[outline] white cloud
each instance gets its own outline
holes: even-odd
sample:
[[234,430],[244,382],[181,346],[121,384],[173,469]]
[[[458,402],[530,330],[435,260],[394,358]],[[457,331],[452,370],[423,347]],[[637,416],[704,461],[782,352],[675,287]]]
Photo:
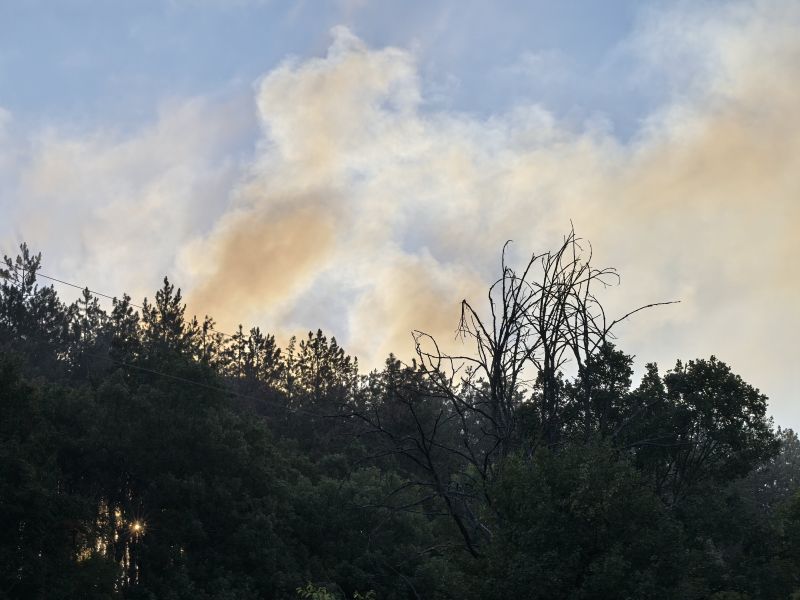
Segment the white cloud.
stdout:
[[[371,49],[346,29],[338,28],[326,57],[283,63],[260,80],[255,97],[263,136],[249,165],[225,161],[215,149],[238,130],[236,112],[190,103],[165,111],[157,123],[129,139],[41,134],[20,179],[20,196],[28,203],[18,216],[37,240],[67,235],[82,242],[51,242],[66,257],[59,263],[66,271],[118,286],[173,265],[193,290],[189,297],[196,310],[219,316],[224,326],[255,320],[274,330],[298,332],[324,323],[366,366],[379,366],[389,349],[409,357],[411,328],[427,329],[443,339],[452,339],[462,296],[476,297],[497,272],[500,247],[512,237],[519,255],[551,247],[574,220],[578,233],[593,241],[597,261],[619,267],[624,285],[608,294],[608,305],[620,312],[637,304],[680,297],[684,304],[640,316],[622,332],[621,346],[647,360],[671,361],[717,353],[747,379],[774,396],[774,412],[783,423],[797,424],[800,411],[791,404],[800,391],[793,374],[800,320],[797,313],[800,207],[800,66],[799,11],[784,3],[739,3],[714,15],[688,4],[646,18],[629,48],[643,56],[650,75],[673,82],[662,106],[631,141],[617,140],[600,121],[575,130],[533,104],[485,119],[429,107],[422,95],[414,54],[398,48]],[[64,221],[81,233],[64,234]],[[668,50],[681,60],[666,60]]]
[[65,274],[82,282],[94,282],[115,293],[126,288],[138,295],[157,283],[161,274],[174,271],[174,255],[189,236],[206,227],[226,208],[227,193],[241,174],[240,165],[226,154],[249,127],[248,120],[237,116],[238,104],[213,103],[198,99],[164,104],[156,121],[132,136],[103,130],[75,135],[52,129],[37,133],[27,140],[27,154],[16,159],[14,194],[17,200],[11,211],[11,221],[16,225],[16,234],[43,251],[49,271]]
[[[367,365],[377,365],[390,348],[409,356],[411,328],[429,329],[441,337],[452,338],[461,296],[472,295],[495,274],[499,250],[505,239],[514,238],[521,252],[551,246],[574,219],[579,232],[594,241],[598,260],[620,267],[626,283],[608,299],[619,312],[638,303],[681,297],[685,304],[641,317],[625,331],[631,351],[670,364],[674,358],[719,353],[754,382],[785,397],[796,392],[784,360],[799,326],[791,311],[797,289],[786,281],[798,273],[786,256],[799,250],[795,234],[800,122],[792,106],[800,97],[794,39],[782,25],[768,44],[761,35],[773,16],[770,6],[757,5],[745,20],[736,12],[722,24],[691,13],[665,17],[656,31],[647,25],[636,42],[654,62],[661,60],[655,49],[678,45],[698,64],[713,53],[716,72],[703,71],[702,83],[676,91],[631,143],[618,142],[603,126],[574,131],[537,106],[524,107],[483,120],[455,113],[423,111],[413,54],[397,49],[372,50],[340,28],[326,58],[282,65],[262,80],[257,97],[266,140],[245,192],[247,210],[255,217],[275,211],[304,211],[312,228],[309,197],[320,218],[334,223],[334,242],[311,247],[319,253],[303,287],[288,286],[289,296],[260,306],[275,325],[316,326],[300,319],[309,313],[292,307],[346,295],[353,300],[340,332]],[[768,74],[751,55],[761,51],[772,57]],[[792,414],[787,401],[778,398],[779,414]],[[226,227],[220,235],[237,242],[238,233]],[[222,238],[212,233],[211,248]]]

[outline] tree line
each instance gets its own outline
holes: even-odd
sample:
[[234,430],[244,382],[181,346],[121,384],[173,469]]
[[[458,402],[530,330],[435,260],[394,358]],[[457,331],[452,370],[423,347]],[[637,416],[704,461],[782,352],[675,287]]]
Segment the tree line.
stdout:
[[618,347],[613,328],[640,308],[614,320],[595,294],[617,278],[614,269],[593,267],[590,246],[570,232],[560,247],[531,257],[520,270],[509,266],[504,248],[500,275],[489,291],[485,307],[464,300],[458,329],[467,350],[460,356],[449,354],[429,334],[414,332],[418,356],[408,364],[390,354],[383,368],[365,374],[335,339],[317,331],[281,347],[272,334],[241,327],[232,335],[217,332],[212,319],[189,317],[180,292],[168,279],[152,298],[137,305],[125,294],[106,308],[89,289],[69,304],[38,276],[42,258],[23,244],[17,257],[4,257],[0,281],[0,598],[114,598],[149,599],[350,598],[713,599],[800,598],[800,442],[793,430],[776,428],[767,414],[767,398],[715,357],[678,362],[666,373],[649,363],[640,382],[633,383],[633,358]]

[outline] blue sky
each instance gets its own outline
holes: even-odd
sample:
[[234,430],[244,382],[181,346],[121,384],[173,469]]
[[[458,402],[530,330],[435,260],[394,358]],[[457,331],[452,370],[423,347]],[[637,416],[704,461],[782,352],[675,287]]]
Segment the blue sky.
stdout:
[[184,289],[192,311],[213,315],[223,327],[257,324],[283,338],[322,326],[368,367],[379,366],[390,351],[409,359],[415,327],[452,341],[461,298],[480,298],[497,271],[500,247],[513,238],[518,257],[554,246],[571,224],[593,242],[597,264],[617,266],[624,279],[604,297],[611,315],[653,301],[681,299],[680,305],[643,314],[620,331],[620,346],[636,356],[639,373],[647,360],[667,369],[677,360],[716,355],[769,395],[777,422],[800,426],[798,362],[800,254],[800,4],[783,0],[640,2],[373,1],[283,2],[265,0],[3,1],[0,11],[0,251],[11,253],[23,239],[43,253],[46,273],[109,293],[151,294],[166,273]]
[[[76,124],[95,124],[99,121],[130,125],[149,118],[163,97],[213,93],[248,85],[287,57],[307,58],[325,53],[333,25],[345,24],[373,47],[392,45],[414,49],[433,103],[485,115],[506,108],[511,104],[533,100],[558,113],[580,118],[602,112],[620,131],[630,132],[653,100],[653,90],[640,84],[628,70],[630,61],[622,44],[642,11],[642,2],[542,2],[298,2],[183,0],[23,2],[11,0],[0,4],[0,104],[26,122],[70,121]],[[520,77],[521,69],[530,69],[540,77]]]

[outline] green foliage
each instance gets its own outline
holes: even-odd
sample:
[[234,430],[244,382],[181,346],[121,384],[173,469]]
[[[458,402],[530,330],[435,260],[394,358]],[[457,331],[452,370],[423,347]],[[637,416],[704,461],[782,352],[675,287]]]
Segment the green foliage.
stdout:
[[[661,376],[654,364],[632,390],[632,358],[608,343],[597,348],[574,379],[557,372],[549,377],[549,412],[540,410],[542,388],[509,390],[503,400],[517,404],[502,453],[486,426],[488,414],[459,412],[465,405],[482,408],[492,389],[488,382],[437,379],[418,364],[404,365],[391,355],[382,370],[360,377],[356,360],[319,330],[281,350],[272,335],[241,327],[231,338],[214,332],[212,319],[188,319],[180,292],[168,280],[139,313],[127,295],[112,302],[108,311],[88,290],[70,306],[35,278],[42,259],[23,246],[19,258],[5,259],[0,286],[0,584],[0,598],[286,598],[375,600],[417,598],[784,598],[800,593],[800,445],[791,429],[774,431],[766,414],[766,398],[716,359],[690,361]],[[441,385],[460,400],[450,402]]]
[[319,586],[315,586],[311,583],[309,583],[304,587],[299,587],[296,589],[297,597],[306,600],[336,600],[336,596],[330,592],[325,587]]
[[557,452],[540,450],[531,458],[518,455],[508,459],[494,485],[492,509],[496,532],[488,548],[476,583],[483,598],[525,597],[530,598],[683,598],[679,583],[686,570],[683,548],[682,529],[625,458],[605,444],[566,446]]
[[[297,597],[306,600],[338,600],[342,597],[329,592],[324,586],[315,586],[310,582],[304,587],[299,587],[296,589]],[[375,592],[370,590],[364,594],[355,591],[352,596],[352,600],[376,600]]]

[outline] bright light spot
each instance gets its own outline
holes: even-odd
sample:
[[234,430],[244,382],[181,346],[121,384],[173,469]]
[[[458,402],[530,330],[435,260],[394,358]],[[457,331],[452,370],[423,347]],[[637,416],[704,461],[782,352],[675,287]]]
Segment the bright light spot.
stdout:
[[78,552],[77,557],[77,562],[82,562],[91,558],[92,553],[91,549],[87,547],[88,548],[84,548]]
[[144,530],[144,524],[138,521],[133,521],[135,522],[131,523],[130,528],[134,534],[139,534],[143,532]]

